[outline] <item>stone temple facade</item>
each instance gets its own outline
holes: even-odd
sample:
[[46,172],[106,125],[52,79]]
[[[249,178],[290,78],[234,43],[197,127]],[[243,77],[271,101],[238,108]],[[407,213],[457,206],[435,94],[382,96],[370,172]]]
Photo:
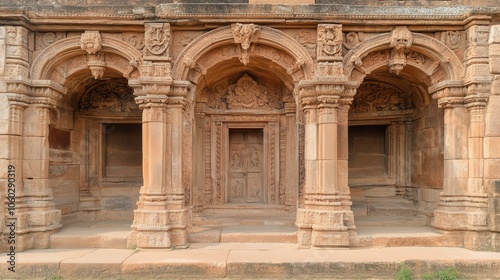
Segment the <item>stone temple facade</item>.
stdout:
[[500,8],[498,0],[280,0],[199,1],[121,0],[58,0],[22,1],[0,0],[0,190],[4,203],[0,210],[1,247],[8,248],[9,221],[16,220],[17,249],[48,248],[50,236],[70,224],[85,221],[130,220],[129,246],[141,248],[187,248],[194,227],[204,219],[230,214],[253,213],[257,216],[292,217],[298,245],[306,247],[350,247],[357,243],[357,219],[364,217],[423,217],[426,225],[461,240],[460,246],[477,250],[500,250]]

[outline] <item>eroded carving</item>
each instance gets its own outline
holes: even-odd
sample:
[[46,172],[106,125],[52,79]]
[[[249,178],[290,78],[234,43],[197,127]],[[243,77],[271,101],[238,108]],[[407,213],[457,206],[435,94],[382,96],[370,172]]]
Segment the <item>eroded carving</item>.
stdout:
[[443,32],[441,35],[441,41],[443,41],[448,47],[452,49],[456,49],[460,47],[461,39],[461,32],[459,31],[446,31],[448,32]]
[[236,23],[231,26],[231,29],[235,43],[240,45],[241,55],[240,60],[244,65],[248,64],[249,60],[249,49],[251,44],[257,41],[259,35],[260,29],[259,27],[253,24],[244,24]]
[[342,52],[341,54],[343,37],[342,30],[342,25],[326,24],[318,24],[317,39],[317,60],[337,60],[342,58]]
[[98,53],[94,53],[88,54],[87,59],[87,64],[92,74],[95,79],[99,79],[103,77],[105,70],[105,66],[106,66],[104,53],[102,53],[96,52]]
[[356,47],[363,42],[364,38],[364,33],[362,32],[350,32],[345,35],[345,36],[343,44],[344,47],[349,50]]

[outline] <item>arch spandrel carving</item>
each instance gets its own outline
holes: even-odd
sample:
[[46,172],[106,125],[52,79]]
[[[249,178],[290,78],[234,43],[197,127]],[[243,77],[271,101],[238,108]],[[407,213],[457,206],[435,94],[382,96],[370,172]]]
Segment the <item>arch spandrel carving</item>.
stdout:
[[[413,43],[410,49],[407,63],[419,69],[423,72],[429,75],[439,71],[440,67],[446,76],[442,79],[453,80],[460,80],[464,74],[464,70],[460,60],[454,52],[440,41],[431,37],[422,34],[412,33],[413,39]],[[374,69],[387,66],[388,59],[380,58],[373,60],[373,56],[385,54],[385,56],[390,55],[390,47],[391,33],[386,33],[366,39],[361,44],[354,48],[345,56],[343,61],[345,74],[350,77],[350,80],[361,82],[365,75],[369,74]],[[371,56],[372,65],[365,65],[365,61],[370,61]]]
[[[208,32],[191,42],[181,53],[175,61],[172,72],[174,79],[178,79],[183,80],[187,79],[189,70],[195,68],[199,60],[209,52],[222,46],[235,44],[231,26],[226,26]],[[269,46],[285,53],[293,59],[293,63],[288,72],[296,71],[302,68],[304,79],[310,79],[313,75],[314,64],[312,59],[308,52],[294,39],[288,35],[278,30],[264,26],[259,26],[259,35],[256,44]],[[225,60],[232,58],[231,54],[230,56],[220,58],[219,62]],[[252,49],[250,56],[257,54]]]
[[[31,79],[44,80],[49,79],[52,71],[59,65],[64,63],[74,57],[86,54],[84,50],[81,49],[81,38],[78,36],[58,40],[43,50],[34,61],[31,68],[30,75]],[[108,55],[111,54],[123,58],[123,60],[130,62],[134,62],[139,64],[142,56],[141,52],[134,47],[123,41],[115,38],[113,35],[102,33],[102,48],[100,51]],[[130,73],[128,67],[124,68],[121,62],[117,65],[113,65],[113,62],[117,59],[110,59],[107,64],[107,66],[117,70],[125,75]],[[74,68],[79,68],[79,65],[75,65]],[[69,69],[67,70],[70,72],[76,72]],[[136,68],[140,73],[140,67]]]

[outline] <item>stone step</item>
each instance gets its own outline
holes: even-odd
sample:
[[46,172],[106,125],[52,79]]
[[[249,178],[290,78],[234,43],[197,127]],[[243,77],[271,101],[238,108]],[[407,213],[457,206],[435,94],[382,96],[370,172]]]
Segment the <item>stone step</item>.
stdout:
[[228,206],[220,205],[222,206],[206,208],[201,211],[193,213],[193,225],[196,226],[208,227],[219,226],[293,226],[295,223],[295,211],[288,210],[286,207],[262,205],[261,206],[249,205]]
[[355,214],[354,221],[356,226],[380,226],[378,227],[387,226],[426,226],[428,217],[424,215],[413,215],[391,216],[356,216]]
[[463,246],[463,241],[461,233],[445,233],[428,226],[357,226],[356,234],[350,237],[350,247],[420,247],[424,246],[435,247],[456,247]]
[[88,222],[81,222],[64,226],[61,230],[51,235],[50,240],[50,248],[57,249],[84,248],[99,248],[122,249],[128,248],[128,240],[131,233],[131,227],[132,221],[125,221]]
[[192,243],[215,243],[220,242],[251,243],[297,243],[297,236],[296,227],[291,226],[271,225],[265,226],[236,226],[214,227],[199,227],[193,228],[193,231],[189,235],[189,241]]

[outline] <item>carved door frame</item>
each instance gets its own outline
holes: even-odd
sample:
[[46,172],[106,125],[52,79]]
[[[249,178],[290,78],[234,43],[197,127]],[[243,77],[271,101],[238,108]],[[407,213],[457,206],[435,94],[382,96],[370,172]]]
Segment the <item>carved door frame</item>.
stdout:
[[212,116],[212,124],[214,133],[212,135],[212,150],[214,151],[211,163],[212,176],[215,180],[214,189],[216,196],[217,204],[224,204],[228,203],[229,165],[229,129],[262,129],[263,133],[263,151],[264,157],[263,176],[264,174],[263,183],[265,187],[265,193],[264,204],[278,204],[279,188],[279,117],[278,115],[252,116],[239,116],[222,115],[218,116]]

